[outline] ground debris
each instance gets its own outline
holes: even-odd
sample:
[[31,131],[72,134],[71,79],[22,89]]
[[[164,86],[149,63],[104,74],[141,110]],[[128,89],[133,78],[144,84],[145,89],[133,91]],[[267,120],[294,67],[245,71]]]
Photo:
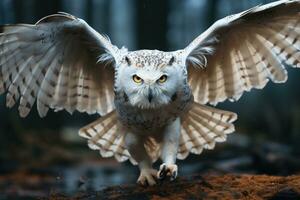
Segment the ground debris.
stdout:
[[[79,193],[73,196],[72,199],[116,199],[120,200],[131,199],[143,200],[170,199],[174,200],[193,199],[212,199],[219,200],[217,199],[225,200],[240,199],[263,200],[280,200],[284,199],[291,200],[300,200],[300,176],[296,176],[281,177],[262,175],[239,175],[229,174],[227,175],[219,176],[209,175],[201,176],[197,175],[189,177],[180,178],[173,182],[162,182],[156,186],[152,187],[143,187],[135,185],[129,185],[109,187],[103,190],[95,192],[89,192]],[[49,199],[66,199],[71,198],[61,194],[52,194]]]

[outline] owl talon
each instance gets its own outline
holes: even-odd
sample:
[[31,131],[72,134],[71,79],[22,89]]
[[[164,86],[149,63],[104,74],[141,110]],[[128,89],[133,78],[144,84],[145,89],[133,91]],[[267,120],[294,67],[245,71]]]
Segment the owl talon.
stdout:
[[163,165],[159,172],[158,178],[160,179],[164,179],[166,176],[167,175],[166,166],[164,163]]
[[176,164],[170,164],[168,165],[164,163],[164,164],[161,165],[160,168],[159,172],[157,174],[158,179],[161,179],[162,180],[168,177],[170,177],[170,181],[172,181],[176,179],[178,172],[178,168]]
[[176,179],[177,175],[177,171],[174,171],[172,174],[171,178],[169,179],[172,181]]
[[152,186],[156,184],[155,177],[156,179],[157,170],[151,169],[143,169],[140,174],[139,179],[138,177],[137,183],[143,186]]

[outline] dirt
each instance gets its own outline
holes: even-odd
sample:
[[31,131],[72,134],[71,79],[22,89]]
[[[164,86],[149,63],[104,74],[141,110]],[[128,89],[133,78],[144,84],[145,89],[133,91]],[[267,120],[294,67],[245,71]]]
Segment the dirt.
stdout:
[[[230,200],[234,199],[257,200],[300,200],[300,176],[298,175],[285,177],[281,177],[262,175],[238,175],[228,174],[230,175],[218,176],[209,175],[203,176],[196,175],[188,178],[180,178],[173,182],[160,182],[157,186],[151,187],[146,187],[131,185],[109,187],[101,191],[85,193],[79,193],[72,197],[72,199],[116,199],[121,200],[126,199],[135,200],[154,200],[163,199],[181,200],[185,199]],[[51,194],[49,198],[52,199],[69,199],[69,197],[59,194]]]

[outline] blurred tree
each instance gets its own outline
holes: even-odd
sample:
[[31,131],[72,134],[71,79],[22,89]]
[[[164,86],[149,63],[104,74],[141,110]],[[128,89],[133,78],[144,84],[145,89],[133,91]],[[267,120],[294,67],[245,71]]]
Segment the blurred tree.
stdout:
[[166,38],[167,26],[168,9],[168,5],[167,1],[163,1],[157,0],[153,1],[147,0],[136,0],[137,12],[136,16],[137,24],[137,34],[138,48],[145,49],[157,49],[166,50],[167,48]]

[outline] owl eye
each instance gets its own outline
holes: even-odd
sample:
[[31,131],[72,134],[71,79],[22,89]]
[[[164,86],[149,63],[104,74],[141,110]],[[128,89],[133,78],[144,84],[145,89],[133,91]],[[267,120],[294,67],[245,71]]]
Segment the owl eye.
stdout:
[[143,79],[136,75],[132,75],[134,76],[132,77],[134,82],[137,83],[142,83],[143,81]]
[[167,78],[168,78],[167,75],[162,75],[158,80],[159,83],[163,83],[166,82]]

